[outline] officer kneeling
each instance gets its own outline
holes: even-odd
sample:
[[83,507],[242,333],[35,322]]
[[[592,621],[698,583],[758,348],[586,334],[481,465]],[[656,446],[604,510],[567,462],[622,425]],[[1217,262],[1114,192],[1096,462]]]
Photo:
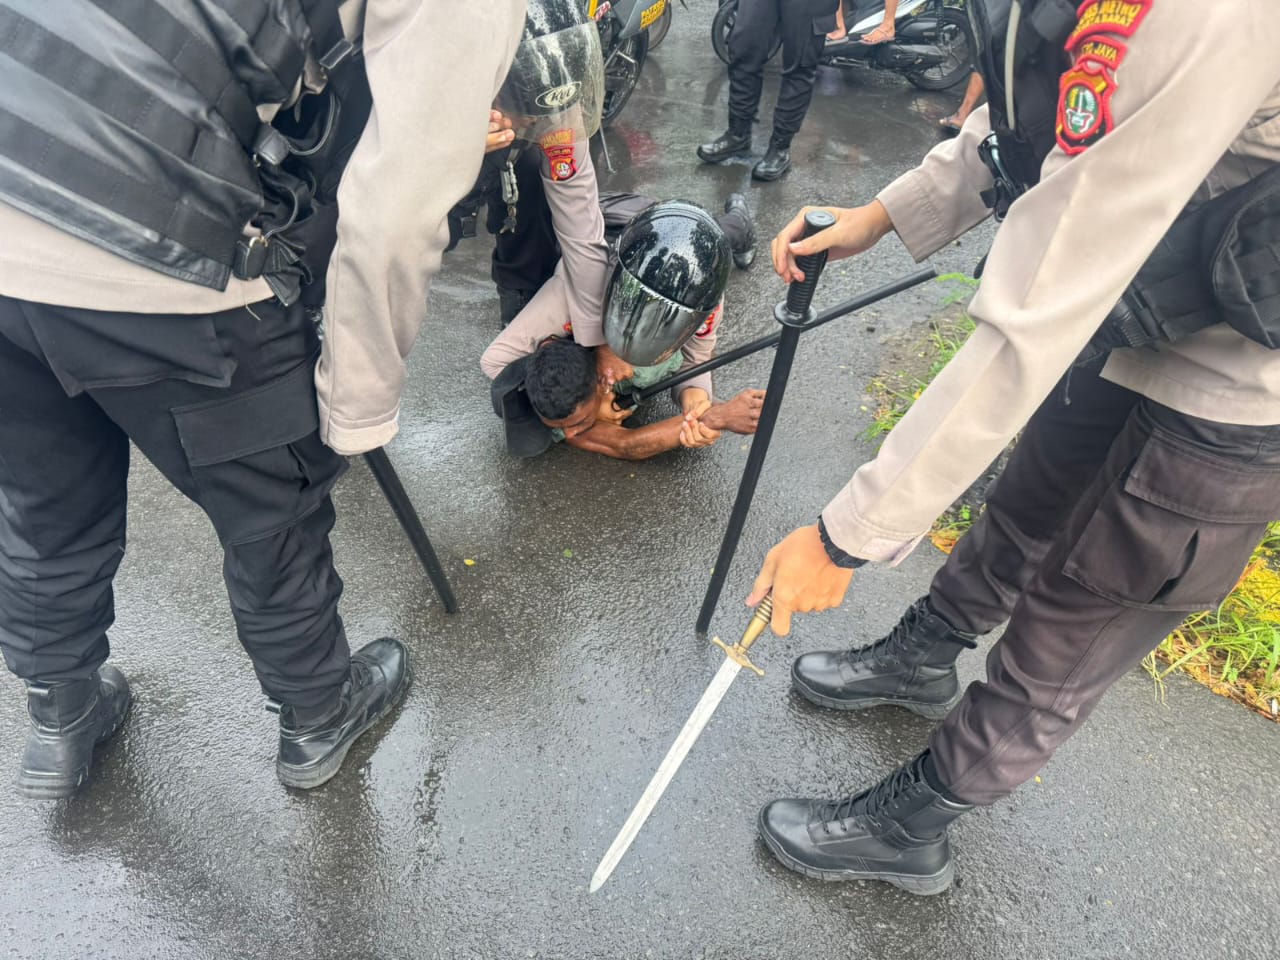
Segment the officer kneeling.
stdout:
[[606,343],[593,348],[574,341],[576,329],[566,309],[564,286],[554,276],[485,352],[481,365],[494,379],[491,390],[495,411],[504,421],[508,449],[519,456],[534,457],[556,442],[623,459],[645,459],[680,446],[695,448],[710,445],[726,430],[744,435],[756,432],[764,391],[747,389],[726,403],[713,402],[711,376],[704,372],[676,386],[672,392],[683,413],[633,430],[621,425],[634,412],[626,397],[712,357],[732,258],[729,242],[713,217],[694,204],[666,200],[650,206],[631,221],[620,236],[604,297],[602,332]]

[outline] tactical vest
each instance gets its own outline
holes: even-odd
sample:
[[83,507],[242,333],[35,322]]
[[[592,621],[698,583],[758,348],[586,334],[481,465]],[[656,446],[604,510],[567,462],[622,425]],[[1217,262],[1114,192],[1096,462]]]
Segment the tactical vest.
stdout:
[[[221,290],[233,275],[243,279],[265,278],[281,302],[293,303],[313,276],[322,278],[336,224],[334,196],[341,170],[368,117],[369,97],[358,47],[345,39],[337,13],[338,0],[0,0],[0,200],[129,260],[178,279]],[[324,90],[308,95],[301,85],[309,55],[320,65]],[[269,125],[260,119],[259,107],[287,104]],[[323,294],[309,289],[309,301]]]
[[[1136,347],[1175,341],[1208,326],[1224,322],[1257,343],[1280,350],[1280,167],[1279,163],[1254,180],[1208,201],[1185,209],[1149,257],[1077,362],[1089,362],[1119,347]],[[992,135],[979,146],[980,156],[992,175],[994,185],[982,195],[999,221],[1018,197],[1039,182],[1042,164],[1055,144],[1060,79],[1071,63],[1064,44],[1077,24],[1077,7],[1066,0],[968,0],[967,7],[978,51],[977,66],[986,86]]]

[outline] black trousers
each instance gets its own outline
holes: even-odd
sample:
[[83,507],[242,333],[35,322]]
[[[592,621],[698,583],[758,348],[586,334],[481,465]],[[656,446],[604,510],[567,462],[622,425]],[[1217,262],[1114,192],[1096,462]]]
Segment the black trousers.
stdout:
[[1220,424],[1182,414],[1100,378],[1095,369],[1078,369],[1050,395],[1031,420],[976,524],[961,540],[931,585],[930,601],[939,614],[959,629],[981,634],[1009,622],[987,658],[987,681],[971,684],[960,703],[934,732],[930,744],[942,780],[956,796],[971,803],[992,803],[1035,774],[1062,743],[1081,727],[1108,687],[1134,666],[1191,612],[1216,607],[1232,589],[1270,521],[1280,518],[1280,427]]
[[114,619],[112,582],[124,550],[130,441],[179,489],[207,513],[224,547],[224,576],[238,633],[267,695],[305,710],[330,700],[349,672],[349,651],[337,607],[343,584],[334,569],[328,535],[335,519],[329,492],[347,463],[319,441],[313,371],[319,340],[301,307],[285,308],[272,301],[213,315],[134,315],[54,307],[0,297],[0,646],[10,671],[30,681],[59,681],[86,677],[109,656],[107,632]]
[[811,101],[816,73],[826,34],[835,28],[838,0],[739,0],[737,16],[728,40],[730,89],[729,94],[729,125],[736,132],[747,132],[755,121],[761,96],[765,67],[774,38],[780,33],[782,37],[783,74],[773,121],[773,141],[787,147],[801,126]]
[[497,287],[533,294],[550,278],[560,258],[560,251],[541,175],[542,150],[526,146],[519,154],[513,165],[519,194],[518,208],[514,230],[501,232],[508,210],[503,202],[500,177],[493,177],[485,196],[488,230],[495,238],[491,275]]

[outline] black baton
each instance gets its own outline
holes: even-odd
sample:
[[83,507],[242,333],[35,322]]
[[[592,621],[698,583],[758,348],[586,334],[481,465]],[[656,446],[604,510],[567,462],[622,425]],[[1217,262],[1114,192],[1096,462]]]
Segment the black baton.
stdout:
[[420,518],[384,448],[377,448],[364,454],[365,461],[409,540],[443,605],[446,613],[453,614],[458,610],[457,602],[444,570],[429,540]]

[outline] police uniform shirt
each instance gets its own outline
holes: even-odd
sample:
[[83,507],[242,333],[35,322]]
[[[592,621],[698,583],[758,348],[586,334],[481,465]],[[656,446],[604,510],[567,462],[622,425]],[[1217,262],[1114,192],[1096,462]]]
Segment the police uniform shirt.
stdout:
[[[998,233],[970,311],[978,328],[886,440],[875,460],[864,465],[822,513],[827,531],[842,550],[867,559],[897,562],[913,548],[930,525],[1015,436],[1084,346],[1156,244],[1193,195],[1216,195],[1280,160],[1280,25],[1271,0],[1134,0],[1093,11],[1129,13],[1129,23],[1102,27],[1094,36],[1124,46],[1123,58],[1092,105],[1098,116],[1068,119],[1106,125],[1100,136],[1072,156],[1059,144],[1045,160],[1041,182],[1014,204]],[[1280,424],[1280,351],[1269,350],[1221,324],[1155,349],[1113,351],[1102,376],[1192,417],[1241,424]],[[979,195],[992,182],[976,151],[989,130],[986,108],[972,114],[958,138],[934,149],[919,167],[888,186],[879,196],[909,252],[921,260],[983,220],[990,213]]]

